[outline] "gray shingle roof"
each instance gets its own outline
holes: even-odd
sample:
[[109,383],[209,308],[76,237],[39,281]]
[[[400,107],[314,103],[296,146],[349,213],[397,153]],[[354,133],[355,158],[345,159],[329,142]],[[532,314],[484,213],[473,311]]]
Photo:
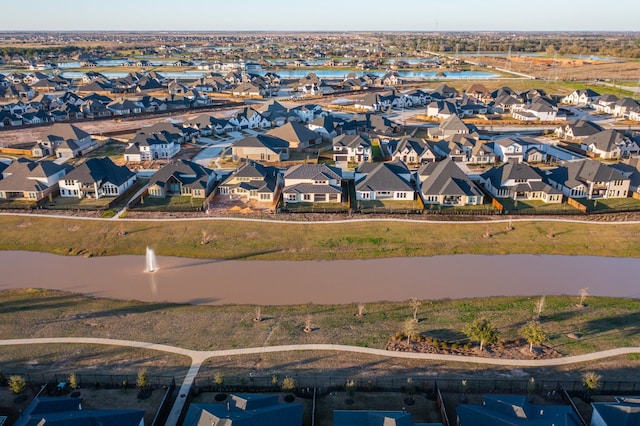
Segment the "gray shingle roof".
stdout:
[[390,163],[366,163],[358,169],[358,172],[366,174],[366,176],[356,183],[356,191],[414,191],[413,186],[399,174],[409,172],[404,163],[396,162]]
[[292,167],[287,170],[284,175],[284,179],[307,179],[311,180],[326,179],[342,180],[342,172],[340,169],[322,164],[301,164]]
[[428,167],[423,166],[418,172],[419,175],[429,173],[428,177],[423,181],[421,189],[422,194],[426,196],[431,195],[453,195],[482,196],[483,194],[458,166],[449,158]]
[[282,126],[272,129],[266,133],[268,135],[278,137],[290,142],[305,143],[319,139],[318,133],[314,132],[302,124],[295,122],[288,122]]
[[124,166],[117,166],[109,157],[103,158],[93,158],[89,159],[65,175],[65,179],[70,180],[76,180],[83,183],[108,182],[113,184],[119,186],[131,179],[136,174]]

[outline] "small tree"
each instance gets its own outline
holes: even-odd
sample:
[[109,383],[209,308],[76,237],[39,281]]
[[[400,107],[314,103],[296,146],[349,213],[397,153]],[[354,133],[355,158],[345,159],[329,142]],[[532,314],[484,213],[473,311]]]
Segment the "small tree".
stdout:
[[579,306],[584,308],[586,299],[588,296],[588,288],[581,288],[579,294]]
[[283,381],[282,382],[282,389],[286,391],[293,391],[295,388],[295,382],[293,378],[289,377],[284,377]]
[[462,379],[464,380],[461,380],[461,390],[463,397],[464,395],[465,397],[468,386],[468,382],[466,379]]
[[539,322],[535,321],[531,321],[524,325],[520,330],[520,334],[529,342],[530,346],[529,348],[530,352],[533,352],[533,345],[540,345],[547,340],[547,336],[544,330]]
[[273,374],[271,380],[271,382],[274,387],[278,387],[279,383],[279,379],[277,375],[275,374]]
[[591,394],[595,391],[600,388],[602,376],[594,372],[585,372],[582,377],[583,386],[584,386],[586,390],[585,394],[586,398],[590,398]]
[[214,383],[218,386],[222,386],[224,383],[224,376],[219,372],[217,372],[214,376]]
[[76,389],[80,388],[79,383],[77,377],[75,373],[71,373],[68,377],[68,382],[70,387],[75,390]]
[[363,304],[358,304],[357,306],[357,310],[356,317],[361,318],[364,314],[365,305]]
[[8,384],[10,390],[15,394],[22,394],[26,389],[26,381],[23,376],[16,375],[12,375],[9,379]]
[[254,321],[256,322],[260,322],[263,320],[262,311],[260,306],[257,306],[255,309],[255,314]]
[[137,374],[136,385],[138,388],[143,389],[148,387],[149,385],[147,373],[146,369],[140,369]]
[[409,305],[412,309],[413,319],[414,322],[418,322],[417,314],[418,312],[418,308],[421,306],[422,302],[416,298],[412,297],[409,300]]
[[527,391],[529,395],[529,398],[536,390],[537,386],[534,377],[530,377],[527,384]]
[[472,340],[480,342],[480,350],[482,351],[485,344],[491,344],[496,343],[500,335],[500,334],[495,325],[485,318],[482,318],[466,325],[462,331]]
[[412,338],[414,338],[417,334],[417,329],[416,322],[411,318],[404,321],[404,333],[407,337],[407,344],[410,344]]
[[355,381],[353,380],[347,380],[346,385],[345,383],[345,388],[347,392],[350,397],[353,397],[355,392]]

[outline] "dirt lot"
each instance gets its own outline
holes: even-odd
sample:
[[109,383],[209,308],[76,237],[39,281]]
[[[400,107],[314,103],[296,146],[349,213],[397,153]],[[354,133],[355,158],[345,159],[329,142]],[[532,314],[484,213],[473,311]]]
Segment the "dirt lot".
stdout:
[[640,72],[640,62],[596,61],[575,59],[559,58],[525,57],[512,56],[509,61],[505,58],[482,56],[471,59],[491,66],[508,69],[519,72],[532,75],[544,79],[574,80],[584,80],[603,79],[636,81]]
[[225,194],[217,194],[210,204],[208,213],[215,216],[227,213],[234,213],[260,215],[270,213],[274,213],[275,207],[273,203],[263,203],[253,200],[247,200],[244,198],[237,196]]

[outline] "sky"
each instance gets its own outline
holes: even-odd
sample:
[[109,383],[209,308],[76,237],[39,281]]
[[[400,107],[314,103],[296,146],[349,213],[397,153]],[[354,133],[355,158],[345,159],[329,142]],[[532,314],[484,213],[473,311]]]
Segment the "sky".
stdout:
[[110,0],[104,1],[70,0],[30,0],[25,3],[18,1],[3,1],[0,31],[59,31],[74,30],[119,31],[124,30],[211,31],[460,31],[640,31],[640,2],[636,0],[454,0],[176,0]]

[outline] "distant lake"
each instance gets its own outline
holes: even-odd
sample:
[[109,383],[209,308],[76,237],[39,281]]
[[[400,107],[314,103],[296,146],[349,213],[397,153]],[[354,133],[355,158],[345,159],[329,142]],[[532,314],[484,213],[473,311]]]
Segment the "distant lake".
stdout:
[[23,288],[43,288],[70,291],[92,296],[118,299],[199,304],[252,304],[265,305],[314,303],[323,304],[342,304],[359,302],[402,301],[410,298],[431,299],[505,296],[578,295],[580,288],[587,288],[590,295],[635,298],[640,298],[640,287],[636,284],[640,272],[640,259],[578,256],[526,255],[459,255],[358,260],[312,261],[274,261],[195,259],[158,256],[158,272],[151,274],[144,272],[145,256],[118,256],[89,258],[62,256],[34,252],[0,251],[0,289]]

